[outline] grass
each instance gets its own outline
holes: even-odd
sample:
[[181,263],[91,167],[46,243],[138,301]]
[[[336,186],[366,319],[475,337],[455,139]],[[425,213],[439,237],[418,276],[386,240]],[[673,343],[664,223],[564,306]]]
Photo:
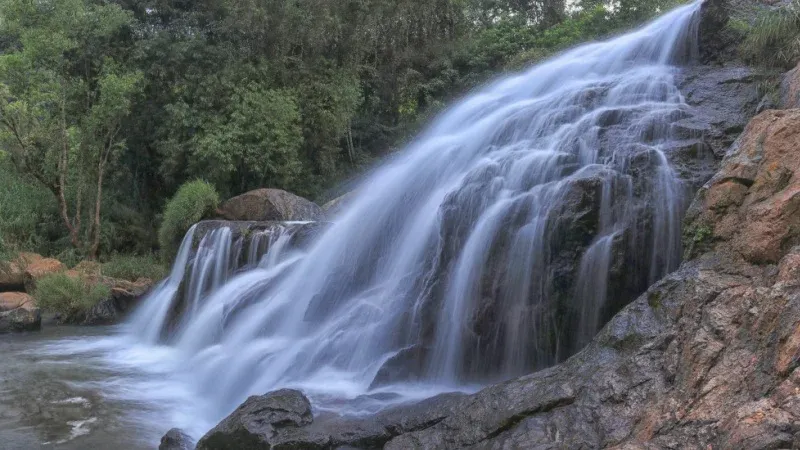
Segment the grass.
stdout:
[[800,58],[800,0],[795,0],[789,6],[762,12],[754,24],[746,33],[746,37],[740,47],[741,55],[746,61],[771,67],[790,68],[794,66]]
[[101,272],[104,276],[131,281],[135,281],[141,278],[147,278],[154,281],[160,280],[166,277],[168,273],[168,268],[153,254],[144,256],[132,255],[114,255],[106,262],[102,266]]
[[39,307],[46,311],[60,314],[67,317],[77,315],[88,311],[99,302],[109,297],[112,292],[108,286],[101,284],[92,284],[81,278],[74,278],[62,273],[45,276],[36,282],[34,296]]

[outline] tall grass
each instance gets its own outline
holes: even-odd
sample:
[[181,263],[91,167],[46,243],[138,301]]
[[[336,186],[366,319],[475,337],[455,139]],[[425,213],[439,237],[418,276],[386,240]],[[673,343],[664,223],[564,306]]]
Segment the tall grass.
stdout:
[[748,62],[772,67],[791,68],[800,61],[800,1],[794,0],[791,4],[785,7],[773,9],[762,13],[748,32],[746,37],[740,48],[743,58]]

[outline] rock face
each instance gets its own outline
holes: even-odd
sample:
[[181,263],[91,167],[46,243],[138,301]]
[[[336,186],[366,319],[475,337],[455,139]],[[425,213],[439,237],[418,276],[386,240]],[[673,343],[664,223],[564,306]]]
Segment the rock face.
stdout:
[[703,244],[704,240],[732,242],[732,247],[749,262],[757,264],[777,263],[786,251],[800,242],[800,185],[794,178],[800,167],[800,158],[796,157],[800,145],[800,110],[768,111],[753,119],[742,136],[731,149],[722,168],[704,188],[700,190],[689,213],[692,224],[687,230],[693,239],[693,244]]
[[198,443],[197,448],[206,450],[219,449],[243,450],[258,449],[268,449],[278,445],[280,441],[279,434],[284,429],[301,427],[313,423],[310,401],[300,391],[284,389],[261,396],[252,396],[235,411],[207,434]]
[[167,432],[162,438],[158,450],[193,450],[195,447],[195,443],[193,439],[180,429],[174,428]]
[[323,217],[324,213],[318,205],[288,192],[276,189],[260,189],[251,191],[231,199],[222,204],[218,211],[218,215],[225,220],[238,221],[314,221]]

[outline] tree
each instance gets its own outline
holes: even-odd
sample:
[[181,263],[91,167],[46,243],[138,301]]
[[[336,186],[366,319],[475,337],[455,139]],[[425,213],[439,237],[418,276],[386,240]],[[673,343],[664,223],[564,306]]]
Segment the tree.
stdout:
[[[127,70],[115,59],[115,41],[131,25],[132,15],[115,5],[97,4],[82,0],[33,1],[29,0],[1,0],[0,14],[3,18],[1,31],[8,45],[0,59],[0,138],[10,154],[10,160],[19,171],[35,179],[52,192],[58,202],[60,216],[74,247],[85,250],[92,259],[99,251],[101,209],[104,179],[110,162],[125,142],[120,133],[122,120],[129,112],[131,98],[138,93],[141,75],[135,71]],[[94,208],[86,208],[83,202],[90,184],[94,184]],[[83,231],[83,217],[89,210],[92,218],[88,231]]]

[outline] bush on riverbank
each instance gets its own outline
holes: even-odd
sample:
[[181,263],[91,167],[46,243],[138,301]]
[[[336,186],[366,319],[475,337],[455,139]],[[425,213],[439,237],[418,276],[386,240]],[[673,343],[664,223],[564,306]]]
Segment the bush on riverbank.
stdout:
[[41,309],[67,317],[86,312],[102,300],[108,298],[111,293],[110,288],[103,284],[96,284],[84,279],[76,277],[71,277],[63,273],[56,273],[37,280],[35,291],[33,295]]

